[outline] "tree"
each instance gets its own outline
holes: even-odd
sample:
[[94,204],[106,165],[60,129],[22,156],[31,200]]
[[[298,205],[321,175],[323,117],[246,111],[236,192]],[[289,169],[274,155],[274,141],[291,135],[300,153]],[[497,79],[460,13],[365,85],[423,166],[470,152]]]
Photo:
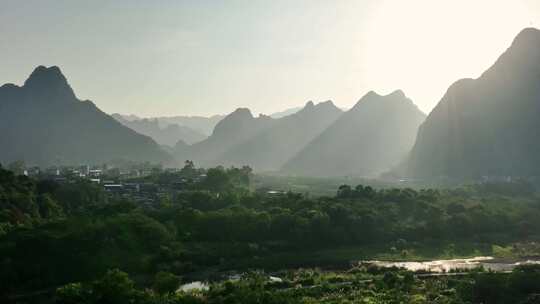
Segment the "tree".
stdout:
[[53,218],[62,215],[62,209],[58,204],[51,196],[49,193],[44,193],[46,194],[39,195],[37,201],[39,209],[40,216],[43,218]]
[[8,170],[12,171],[13,173],[17,175],[21,175],[23,174],[25,169],[25,165],[24,161],[20,160],[18,160],[13,162],[8,165]]
[[91,292],[83,287],[81,283],[71,283],[64,286],[60,287],[56,290],[55,299],[55,303],[62,304],[75,304],[84,303]]
[[94,282],[92,287],[96,302],[106,304],[127,303],[134,298],[136,291],[134,287],[134,282],[130,279],[128,274],[117,269],[113,269],[108,271],[101,279]]
[[231,182],[229,176],[225,170],[221,168],[212,168],[207,171],[207,175],[203,183],[208,190],[216,192],[223,192],[231,187]]
[[180,172],[181,175],[188,178],[194,178],[197,174],[198,172],[196,168],[195,167],[194,162],[190,160],[186,160],[183,167]]
[[348,185],[341,185],[338,190],[337,195],[338,198],[350,198],[352,193],[352,190],[350,186]]
[[540,265],[520,265],[514,269],[512,273],[509,278],[509,283],[510,287],[517,293],[522,295],[533,294],[540,294]]
[[173,274],[168,272],[160,271],[155,276],[154,281],[153,288],[157,293],[162,294],[172,293],[177,290],[180,283],[180,278]]

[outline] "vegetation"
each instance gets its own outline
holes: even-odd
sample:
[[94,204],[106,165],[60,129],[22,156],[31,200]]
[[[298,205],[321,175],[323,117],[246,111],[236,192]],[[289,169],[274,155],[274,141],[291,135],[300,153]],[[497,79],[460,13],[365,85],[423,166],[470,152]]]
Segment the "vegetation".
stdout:
[[[289,281],[269,283],[258,274],[245,276],[238,282],[220,282],[201,294],[175,294],[178,283],[198,279],[221,279],[226,271],[244,272],[250,269],[273,271],[303,267],[349,268],[351,261],[372,258],[415,259],[490,254],[506,258],[537,255],[540,251],[535,241],[540,232],[540,205],[534,189],[529,184],[519,181],[501,184],[481,184],[449,190],[377,189],[367,186],[340,186],[335,196],[311,197],[297,193],[269,193],[250,190],[251,171],[248,167],[224,169],[220,167],[201,171],[188,162],[182,171],[174,173],[155,173],[141,180],[158,182],[166,192],[157,205],[139,205],[125,197],[105,192],[101,187],[81,180],[59,183],[48,180],[35,180],[0,168],[0,265],[0,294],[10,301],[56,292],[58,303],[117,303],[126,299],[142,303],[243,303],[291,303],[362,301],[358,303],[477,303],[471,292],[499,285],[497,291],[510,290],[509,296],[522,300],[536,292],[536,285],[525,284],[539,269],[519,269],[510,275],[494,274],[470,275],[464,278],[419,279],[406,272],[370,273],[369,268],[343,273],[310,273],[302,284],[297,271]],[[303,289],[292,288],[310,281],[319,287]],[[347,284],[327,284],[326,280],[342,282],[345,275]],[[175,188],[177,180],[187,181],[180,190]],[[468,295],[459,288],[467,288]]]
[[540,266],[523,266],[517,268],[510,274],[503,274],[475,271],[468,275],[440,277],[420,277],[411,272],[397,269],[353,268],[346,272],[324,272],[314,269],[308,269],[283,273],[284,279],[276,282],[262,272],[249,272],[237,281],[227,280],[210,285],[209,291],[196,290],[188,292],[168,293],[159,293],[137,289],[126,273],[116,270],[109,271],[102,278],[87,284],[69,284],[56,290],[56,303],[202,303],[291,303],[451,303],[538,303],[540,288]]

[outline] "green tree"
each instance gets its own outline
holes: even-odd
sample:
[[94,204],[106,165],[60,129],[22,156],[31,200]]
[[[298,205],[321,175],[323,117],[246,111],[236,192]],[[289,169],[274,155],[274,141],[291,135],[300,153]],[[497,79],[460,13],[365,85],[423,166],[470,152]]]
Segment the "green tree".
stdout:
[[215,192],[223,192],[231,188],[231,183],[230,178],[226,171],[222,168],[212,168],[207,171],[207,175],[203,183],[206,189]]
[[130,279],[128,274],[117,269],[107,271],[107,272],[103,277],[92,284],[93,296],[97,303],[109,304],[128,303],[136,297],[136,291],[134,287],[134,282]]
[[160,271],[155,276],[154,281],[153,288],[157,293],[162,294],[172,293],[177,290],[180,283],[180,278],[173,274],[168,272]]
[[26,166],[25,165],[24,161],[20,160],[18,160],[8,164],[7,168],[15,174],[18,175],[22,175],[24,172]]
[[47,193],[41,195],[39,195],[37,201],[39,209],[39,212],[42,218],[54,218],[62,215],[63,213],[62,209],[56,201],[52,198],[51,194]]
[[56,290],[55,299],[55,303],[60,304],[76,304],[89,303],[90,291],[84,288],[81,283],[71,283],[64,286],[60,287]]

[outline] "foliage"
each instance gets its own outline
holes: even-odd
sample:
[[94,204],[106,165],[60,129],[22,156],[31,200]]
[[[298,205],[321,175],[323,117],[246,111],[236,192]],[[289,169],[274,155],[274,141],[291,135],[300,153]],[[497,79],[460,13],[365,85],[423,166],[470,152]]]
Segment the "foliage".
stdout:
[[[249,190],[251,172],[249,168],[216,168],[201,172],[188,162],[183,170],[198,179],[185,190],[172,189],[166,203],[146,206],[105,194],[99,187],[84,181],[58,183],[48,180],[35,180],[0,169],[0,294],[25,294],[62,286],[57,293],[64,303],[84,302],[92,295],[93,299],[109,297],[107,287],[124,288],[122,295],[136,301],[162,301],[174,303],[232,303],[244,298],[256,303],[285,303],[299,299],[307,303],[321,300],[319,291],[296,298],[287,293],[268,291],[267,279],[256,273],[240,282],[216,286],[203,298],[191,295],[174,295],[181,278],[234,269],[242,271],[259,266],[268,270],[302,266],[347,266],[350,260],[380,256],[401,259],[476,254],[480,251],[505,257],[538,255],[539,248],[529,244],[540,234],[540,208],[536,195],[526,190],[521,196],[509,186],[503,190],[483,185],[478,185],[446,190],[396,188],[378,189],[367,186],[341,186],[334,197],[316,197],[290,192],[276,195]],[[363,272],[363,278],[377,276],[373,288],[350,291],[350,302],[360,297],[364,303],[392,301],[442,303],[458,294],[463,301],[498,301],[507,295],[525,301],[540,289],[534,282],[540,281],[537,269],[518,269],[510,275],[480,274],[441,289],[433,287],[437,292],[445,292],[445,297],[438,297],[409,274],[398,272]],[[321,285],[326,298],[339,302],[339,292],[327,286],[344,280],[341,274],[330,279],[315,273],[298,273],[294,282],[284,282],[282,287],[293,284]],[[168,190],[182,174],[157,173],[152,179],[165,181]],[[121,269],[132,275],[133,283],[122,273],[108,269]],[[471,244],[467,252],[461,244]],[[149,288],[151,292],[139,290],[141,286]],[[345,248],[357,248],[348,252]]]
[[185,292],[179,293],[155,293],[151,291],[136,289],[126,273],[116,270],[109,271],[105,276],[91,284],[69,284],[56,290],[56,303],[204,303],[208,304],[243,303],[283,303],[287,304],[300,303],[481,303],[536,303],[538,292],[538,266],[526,266],[515,269],[511,274],[483,272],[474,272],[469,275],[455,277],[451,276],[439,276],[423,278],[409,271],[394,269],[382,270],[376,273],[369,273],[364,270],[341,272],[325,272],[315,269],[291,271],[282,274],[283,282],[276,285],[264,272],[247,272],[237,281],[225,280],[214,283],[208,291]]
[[180,278],[177,276],[173,274],[168,272],[161,271],[156,274],[154,281],[153,289],[157,292],[161,294],[164,294],[171,293],[177,290],[180,282]]

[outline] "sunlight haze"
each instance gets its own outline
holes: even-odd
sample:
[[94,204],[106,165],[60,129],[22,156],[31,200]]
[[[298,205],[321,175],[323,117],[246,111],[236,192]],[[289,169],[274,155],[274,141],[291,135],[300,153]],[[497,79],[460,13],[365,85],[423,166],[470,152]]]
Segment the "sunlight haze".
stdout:
[[339,107],[350,108],[366,93],[372,89],[384,95],[400,88],[426,113],[438,102],[450,84],[462,77],[478,77],[509,45],[517,33],[525,27],[539,25],[540,5],[533,0],[511,1],[421,1],[199,1],[195,2],[167,1],[143,2],[119,1],[94,1],[85,3],[70,1],[27,1],[23,3],[3,0],[0,12],[0,82],[22,84],[34,67],[40,65],[56,65],[60,67],[81,99],[89,99],[107,113],[119,112],[144,116],[199,115],[225,114],[239,107],[249,107],[254,114],[263,113],[267,114],[302,105],[309,100],[317,102],[332,99]]

